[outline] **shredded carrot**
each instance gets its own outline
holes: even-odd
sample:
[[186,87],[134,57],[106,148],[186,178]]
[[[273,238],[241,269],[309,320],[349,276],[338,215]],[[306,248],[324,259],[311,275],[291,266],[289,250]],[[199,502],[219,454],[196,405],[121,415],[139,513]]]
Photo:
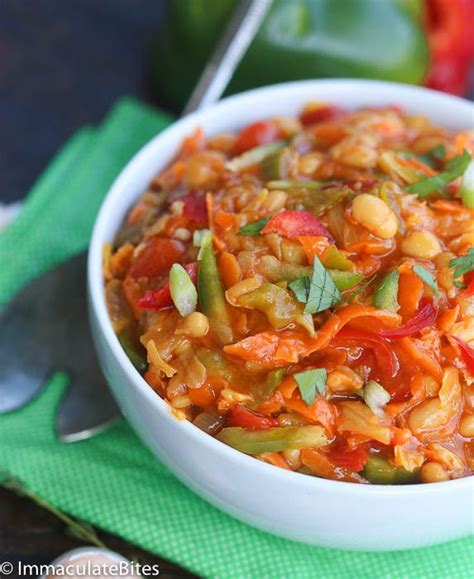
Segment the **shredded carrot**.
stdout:
[[456,155],[462,155],[464,149],[468,150],[472,154],[474,154],[474,131],[466,131],[457,134],[455,138],[455,151]]
[[144,377],[145,379],[151,386],[156,392],[162,393],[165,389],[165,385],[162,377],[160,372],[150,368],[145,372]]
[[214,219],[215,224],[219,226],[222,230],[226,231],[227,230],[231,230],[235,225],[235,218],[233,214],[221,210],[216,212]]
[[213,195],[209,192],[205,194],[205,198],[207,213],[208,218],[209,228],[213,233],[213,239],[214,247],[219,251],[225,251],[225,245],[223,241],[215,234],[215,223],[214,204]]
[[398,295],[398,302],[400,306],[399,314],[402,316],[403,320],[407,320],[414,316],[418,310],[420,301],[423,296],[424,288],[423,281],[414,273],[410,270],[400,272]]
[[437,210],[445,212],[457,214],[461,214],[465,212],[465,209],[460,205],[458,201],[454,201],[442,199],[439,199],[431,203],[431,207]]
[[424,370],[434,377],[436,380],[441,381],[443,374],[442,367],[432,353],[430,348],[423,346],[420,341],[409,337],[405,337],[399,341],[400,345],[403,350],[414,362],[419,368]]
[[259,456],[267,462],[275,466],[282,468],[286,470],[291,470],[288,464],[285,460],[280,454],[276,452],[271,453],[263,453]]
[[204,383],[201,387],[193,389],[189,389],[188,395],[190,399],[193,404],[202,408],[205,408],[209,406],[214,402],[216,398],[216,394],[210,383]]
[[288,399],[291,398],[297,386],[296,380],[291,376],[287,376],[289,377],[284,378],[277,389],[282,393],[283,397]]
[[391,446],[402,445],[406,444],[412,437],[412,433],[409,429],[405,428],[400,428],[393,426],[391,429],[391,435],[390,444]]
[[312,351],[316,351],[324,348],[328,346],[336,334],[346,325],[358,318],[372,318],[379,321],[382,327],[395,327],[400,325],[400,316],[386,310],[379,310],[372,307],[359,304],[349,304],[339,309],[323,326],[317,334],[313,342],[313,347]]
[[356,253],[370,255],[381,255],[387,253],[390,247],[393,242],[385,240],[371,240],[367,239],[367,240],[358,241],[348,246],[347,250],[352,253]]
[[172,165],[171,169],[176,181],[180,182],[186,173],[187,167],[186,163],[185,163],[181,161],[178,161]]
[[[298,354],[303,353],[308,346],[308,339],[304,337],[297,332],[288,331],[278,332],[274,330],[269,330],[246,338],[232,345],[224,346],[224,352],[232,356],[235,356],[244,360],[255,363],[267,368],[276,368],[284,366],[288,363],[295,363],[298,359]],[[286,344],[287,350],[282,349],[277,357],[278,350],[281,343]]]
[[460,305],[458,304],[454,307],[440,312],[437,319],[436,324],[439,331],[446,334],[449,333],[453,326],[456,322],[458,318],[460,310]]
[[350,304],[341,308],[323,325],[314,338],[307,336],[295,331],[288,330],[280,332],[272,330],[260,333],[242,340],[232,345],[224,346],[224,351],[229,354],[254,363],[270,368],[280,367],[289,363],[296,363],[300,358],[327,347],[335,336],[345,325],[358,318],[375,318],[382,327],[397,327],[400,323],[400,318],[397,314],[384,310],[380,310],[359,304]]
[[277,390],[273,395],[262,403],[260,405],[257,409],[257,411],[263,414],[270,415],[280,411],[284,403],[284,399],[281,393]]
[[303,464],[311,470],[316,476],[331,479],[337,479],[334,466],[324,454],[313,448],[309,448],[305,449],[302,449],[300,453],[300,457]]
[[336,419],[335,413],[333,405],[322,397],[317,397],[314,403],[310,406],[309,406],[299,398],[295,397],[285,400],[284,406],[289,409],[296,412],[309,421],[313,423],[321,424],[327,431],[330,437],[334,436]]
[[212,193],[208,192],[205,196],[205,200],[208,220],[209,226],[209,228],[212,232],[214,229],[214,220],[213,201],[213,197]]
[[221,278],[226,289],[230,288],[241,280],[242,276],[239,264],[234,254],[224,251],[219,258],[219,267]]
[[386,405],[384,409],[385,413],[390,417],[394,417],[398,415],[402,415],[410,409],[426,399],[427,395],[425,384],[425,374],[416,374],[411,381],[410,386],[410,391],[412,395],[410,399],[400,402],[391,402]]
[[310,128],[311,132],[315,135],[317,142],[323,146],[329,147],[335,144],[345,137],[347,133],[346,129],[341,125],[334,122],[329,121],[327,122],[321,122],[317,124]]
[[313,264],[314,258],[314,254],[319,258],[321,258],[325,250],[329,245],[328,238],[321,236],[298,236],[297,238],[303,247],[308,260],[309,264]]
[[204,149],[205,143],[205,136],[202,127],[198,127],[194,132],[183,140],[180,151],[178,156],[182,159],[190,156]]
[[398,124],[393,122],[390,118],[383,118],[377,122],[373,123],[372,128],[376,131],[382,134],[387,137],[394,137],[398,136],[402,134],[403,130]]

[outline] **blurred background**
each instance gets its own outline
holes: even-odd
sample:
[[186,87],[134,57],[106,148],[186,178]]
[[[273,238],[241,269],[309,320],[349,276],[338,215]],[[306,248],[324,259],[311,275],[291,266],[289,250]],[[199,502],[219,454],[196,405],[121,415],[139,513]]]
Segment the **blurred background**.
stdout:
[[[0,201],[7,202],[22,199],[41,170],[69,136],[81,126],[98,122],[118,97],[127,94],[176,113],[182,108],[237,0],[0,0]],[[473,94],[469,78],[474,45],[470,28],[474,19],[474,0],[275,0],[264,25],[236,73],[228,92],[234,92],[258,85],[300,78],[348,76],[385,79],[425,85],[460,95]]]

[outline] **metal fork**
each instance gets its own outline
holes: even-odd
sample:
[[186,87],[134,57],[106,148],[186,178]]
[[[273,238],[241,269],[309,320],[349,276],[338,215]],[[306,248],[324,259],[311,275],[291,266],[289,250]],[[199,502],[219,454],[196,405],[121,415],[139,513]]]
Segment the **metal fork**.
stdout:
[[[23,290],[9,305],[0,316],[0,414],[18,409],[31,401],[54,371],[61,370],[69,374],[70,384],[56,416],[56,430],[60,439],[69,442],[86,439],[105,429],[120,416],[120,412],[107,388],[96,359],[88,324],[86,297],[86,255],[82,254],[39,278]],[[187,114],[217,101],[223,93],[237,66],[256,34],[273,0],[243,0],[239,4],[220,41],[203,72],[183,112]]]

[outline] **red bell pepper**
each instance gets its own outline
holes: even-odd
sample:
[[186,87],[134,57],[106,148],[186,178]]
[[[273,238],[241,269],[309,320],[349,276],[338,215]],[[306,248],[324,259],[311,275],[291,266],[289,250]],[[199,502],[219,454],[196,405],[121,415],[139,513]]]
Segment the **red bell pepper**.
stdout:
[[198,226],[203,226],[207,225],[208,219],[205,197],[197,194],[198,193],[190,193],[178,199],[184,203],[183,214],[186,219]]
[[301,113],[299,118],[302,124],[306,126],[320,122],[333,119],[345,113],[345,110],[335,105],[325,105],[319,107],[317,106],[313,107],[309,107]]
[[[147,310],[155,311],[159,311],[173,306],[173,303],[171,295],[169,282],[166,282],[163,287],[158,290],[148,290],[144,295],[137,303],[137,307]],[[184,266],[193,283],[196,284],[197,280],[198,262],[193,262]]]
[[392,340],[401,339],[410,336],[431,325],[434,324],[438,314],[438,308],[432,300],[427,299],[421,301],[419,310],[405,325],[399,328],[391,329],[378,332],[379,336]]
[[253,411],[240,404],[239,404],[233,408],[227,420],[227,426],[233,426],[251,429],[263,429],[278,426],[278,421],[275,419]]
[[474,294],[474,271],[472,271],[464,275],[464,281],[466,282],[467,286],[464,292],[466,296],[470,296]]
[[135,279],[142,277],[153,278],[161,275],[167,272],[173,264],[181,261],[185,251],[185,245],[179,240],[155,237],[149,239],[144,248],[132,264],[128,273]]
[[310,212],[305,210],[284,210],[272,217],[260,233],[264,234],[274,232],[290,239],[296,238],[299,236],[325,236],[331,243],[335,243],[334,238],[322,222]]
[[270,143],[276,140],[280,137],[280,130],[274,122],[270,121],[259,121],[244,128],[239,134],[236,142],[234,146],[234,154],[237,155],[241,154],[246,151],[254,148],[258,146]]
[[425,26],[428,38],[432,62],[430,72],[425,84],[431,88],[459,95],[463,95],[467,92],[470,62],[474,54],[474,44],[472,40],[472,23],[474,19],[474,3],[470,0],[428,0]]
[[461,352],[461,356],[463,360],[466,365],[468,371],[474,376],[474,350],[467,343],[460,339],[454,336],[450,336],[455,340],[458,345]]
[[357,472],[361,471],[364,467],[368,458],[368,453],[366,448],[360,445],[352,449],[347,447],[337,448],[331,449],[328,454],[329,460],[336,466]]
[[373,351],[377,362],[381,370],[393,377],[399,372],[399,361],[387,342],[384,338],[377,334],[358,329],[346,327],[339,331],[333,342],[334,345],[341,343],[351,344],[365,348]]

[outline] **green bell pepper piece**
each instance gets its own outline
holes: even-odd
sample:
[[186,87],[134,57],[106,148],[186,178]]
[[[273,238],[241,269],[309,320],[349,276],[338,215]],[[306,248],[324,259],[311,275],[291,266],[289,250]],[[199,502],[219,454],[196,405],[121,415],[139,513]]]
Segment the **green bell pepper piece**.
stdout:
[[474,210],[474,160],[471,161],[464,174],[459,192],[462,200],[463,205],[470,210]]
[[343,271],[331,269],[328,269],[329,276],[330,276],[338,290],[341,292],[354,288],[363,278],[363,275],[348,271]]
[[261,162],[261,168],[266,178],[274,180],[285,179],[288,175],[291,163],[291,154],[288,148],[284,148],[269,155]]
[[278,368],[280,369],[273,370],[268,373],[265,381],[258,390],[258,398],[261,400],[265,400],[269,398],[276,390],[282,381],[286,373],[286,368]]
[[196,288],[185,269],[181,264],[175,263],[171,268],[169,275],[169,279],[170,293],[173,301],[181,316],[186,317],[195,311],[197,303],[197,293]]
[[198,271],[198,293],[200,306],[203,312],[209,319],[211,327],[221,343],[227,344],[233,341],[233,335],[223,288],[212,244],[212,235],[208,235],[203,241],[201,247],[201,259]]
[[216,436],[219,440],[240,451],[249,454],[256,455],[267,452],[277,452],[286,450],[299,449],[324,445],[328,442],[322,427],[316,426],[309,426],[293,427],[273,427],[262,430],[249,430],[239,427],[233,427],[225,428]]
[[420,469],[416,469],[411,472],[401,467],[396,467],[392,465],[385,459],[376,457],[371,457],[368,460],[361,474],[372,484],[383,485],[393,485],[412,484],[420,482]]
[[395,270],[388,273],[384,278],[376,290],[373,297],[373,305],[379,309],[385,309],[395,313],[399,310],[398,295],[400,273]]
[[349,259],[345,257],[343,253],[338,250],[334,245],[330,245],[325,251],[323,256],[321,260],[323,264],[326,268],[339,270],[344,271],[354,271],[354,265]]
[[[234,75],[227,92],[232,93],[262,85],[305,78],[350,77],[382,79],[417,84],[424,80],[429,64],[428,46],[420,20],[419,0],[274,0],[265,21]],[[153,76],[159,97],[179,108],[186,102],[236,5],[236,0],[170,0],[170,19],[156,40]]]
[[118,339],[127,356],[138,371],[142,374],[147,371],[148,365],[144,351],[143,347],[139,344],[134,343],[134,341],[131,337],[129,331],[124,330],[118,334]]

